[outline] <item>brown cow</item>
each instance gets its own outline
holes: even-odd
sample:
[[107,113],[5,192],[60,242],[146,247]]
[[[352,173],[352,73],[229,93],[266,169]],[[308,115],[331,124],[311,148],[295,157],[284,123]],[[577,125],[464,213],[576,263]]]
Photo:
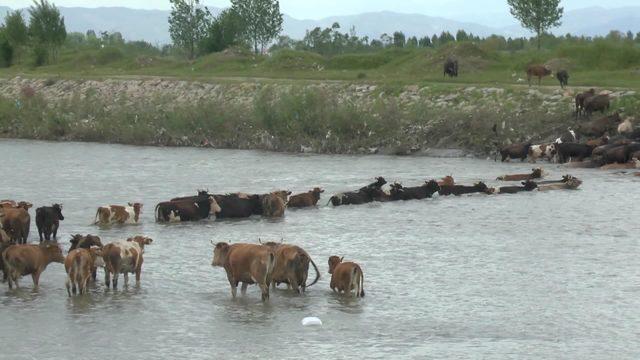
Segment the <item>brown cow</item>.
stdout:
[[503,162],[512,159],[521,159],[521,161],[525,161],[528,156],[530,148],[532,144],[529,142],[525,143],[520,143],[508,145],[500,149],[499,152],[501,156]]
[[247,286],[251,284],[258,284],[262,293],[262,301],[269,300],[269,287],[276,261],[275,252],[269,247],[261,245],[251,244],[231,244],[221,242],[216,244],[213,253],[213,257],[212,266],[224,267],[231,288],[232,298],[236,297],[238,283],[243,282],[241,290],[242,295],[246,294]]
[[552,74],[552,71],[548,66],[544,65],[530,65],[527,69],[527,73],[529,86],[531,86],[531,81],[532,77],[538,77],[538,85],[541,85],[541,79]]
[[140,278],[143,261],[144,247],[152,243],[153,239],[142,236],[136,236],[125,241],[120,241],[108,244],[103,247],[102,253],[105,269],[105,284],[108,289],[111,283],[110,276],[113,273],[113,279],[112,283],[113,289],[117,289],[118,277],[121,272],[124,276],[125,287],[128,287],[128,273],[135,273],[136,277],[136,286],[140,285]]
[[12,289],[14,283],[18,287],[18,279],[22,276],[31,275],[35,287],[38,287],[40,275],[51,262],[63,263],[65,259],[61,249],[56,242],[46,241],[37,245],[16,245],[8,247],[2,254],[3,259],[8,278],[9,288]]
[[640,161],[636,157],[629,162],[627,163],[617,163],[607,164],[599,168],[602,170],[619,170],[632,169],[636,169],[640,168]]
[[615,112],[614,114],[595,120],[582,124],[578,125],[578,132],[584,135],[588,136],[601,137],[607,132],[617,128],[617,127],[622,120],[618,112]]
[[[263,245],[272,248],[275,253],[276,261],[271,278],[274,289],[281,283],[286,283],[290,289],[293,289],[296,293],[300,293],[300,288],[303,294],[307,287],[314,285],[320,279],[320,273],[316,265],[305,250],[297,246],[272,242],[268,242]],[[316,279],[310,284],[306,285],[310,262],[316,271]]]
[[450,175],[443,178],[439,181],[437,182],[439,186],[453,186],[455,185],[455,181],[453,177]]
[[98,209],[96,215],[94,224],[104,225],[117,224],[137,224],[140,219],[140,215],[142,211],[143,204],[139,203],[128,203],[128,206],[113,205],[103,206]]
[[[100,237],[89,234],[90,235],[83,236],[79,234],[75,234],[77,235],[73,235],[70,241],[71,245],[69,252],[73,250],[78,248],[89,249],[94,246],[99,248],[103,248]],[[97,266],[92,267],[92,279],[95,280],[97,276]],[[103,264],[103,261],[99,262]]]
[[312,190],[306,193],[299,194],[291,196],[287,204],[288,207],[296,208],[300,208],[311,207],[316,206],[320,198],[320,194],[325,192],[323,189],[317,187]]
[[504,181],[522,181],[526,180],[539,179],[543,177],[544,176],[544,172],[542,168],[531,169],[533,171],[529,174],[504,175],[497,178],[497,180]]
[[364,287],[363,289],[364,276],[361,267],[357,264],[353,262],[343,262],[344,257],[341,258],[337,256],[331,256],[328,261],[329,267],[329,272],[332,276],[330,284],[330,288],[335,292],[342,292],[351,297],[351,290],[356,289],[355,293],[356,297],[365,297]]
[[609,144],[609,137],[605,135],[602,135],[604,136],[594,139],[588,140],[585,144],[594,148]]
[[290,192],[286,191],[279,191],[261,196],[262,215],[266,217],[275,218],[283,217],[285,212],[287,198]]
[[30,229],[30,216],[27,210],[32,207],[32,204],[24,202],[20,202],[16,207],[5,207],[0,210],[0,216],[2,227],[7,233],[10,236],[11,240],[20,244],[26,244]]
[[92,247],[88,249],[79,248],[70,251],[65,260],[65,267],[68,277],[65,284],[69,296],[79,293],[80,295],[87,293],[87,286],[89,278],[91,277],[92,271],[95,267],[103,265],[102,250],[97,247]]

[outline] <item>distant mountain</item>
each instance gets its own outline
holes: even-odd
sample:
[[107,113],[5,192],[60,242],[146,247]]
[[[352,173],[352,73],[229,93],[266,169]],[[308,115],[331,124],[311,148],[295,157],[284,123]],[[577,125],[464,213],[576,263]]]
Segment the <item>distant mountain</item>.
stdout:
[[[402,31],[409,36],[421,36],[438,34],[445,30],[454,33],[460,29],[482,36],[493,34],[508,36],[527,36],[532,35],[506,14],[484,15],[483,25],[470,21],[461,21],[418,14],[405,14],[385,11],[346,16],[339,16],[316,20],[300,20],[284,15],[284,34],[296,39],[301,39],[307,30],[317,27],[328,27],[336,22],[340,23],[342,32],[347,32],[353,25],[358,35],[379,38],[382,33],[391,34],[396,31]],[[157,10],[141,10],[119,7],[86,8],[74,7],[59,7],[69,31],[84,32],[90,29],[98,31],[121,32],[127,40],[143,40],[156,44],[165,44],[170,42],[168,30],[169,11]],[[598,7],[592,7],[565,12],[562,26],[552,31],[557,34],[593,35],[604,35],[613,30],[640,32],[640,6],[606,9]],[[0,20],[10,9],[5,6],[0,6]],[[220,8],[210,8],[214,14],[219,14]],[[476,19],[483,18],[480,13]]]
[[482,36],[486,36],[496,32],[496,29],[489,27],[468,22],[462,22],[419,14],[404,14],[385,11],[381,12],[365,13],[356,15],[331,17],[319,20],[299,20],[286,16],[284,24],[284,33],[293,38],[300,38],[304,37],[306,30],[318,27],[329,27],[334,23],[340,23],[342,32],[346,32],[353,26],[359,35],[377,39],[384,33],[391,35],[396,31],[401,31],[410,36],[421,36],[439,34],[443,31],[448,31],[454,34],[460,29]]

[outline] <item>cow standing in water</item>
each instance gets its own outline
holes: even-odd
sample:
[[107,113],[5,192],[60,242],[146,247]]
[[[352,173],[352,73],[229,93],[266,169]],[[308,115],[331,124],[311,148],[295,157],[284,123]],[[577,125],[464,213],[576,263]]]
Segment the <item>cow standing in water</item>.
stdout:
[[28,240],[28,236],[30,231],[30,215],[28,211],[32,206],[32,204],[24,201],[17,203],[14,201],[4,200],[0,208],[0,227],[4,229],[13,242],[20,244],[26,244]]
[[343,262],[344,257],[332,256],[328,260],[329,269],[328,273],[332,275],[330,284],[330,288],[335,292],[341,292],[351,297],[351,291],[355,289],[355,297],[365,297],[364,286],[364,277],[363,272],[360,266],[353,262]]
[[311,207],[316,206],[319,200],[322,193],[324,193],[323,189],[317,187],[312,190],[306,193],[299,194],[291,196],[288,201],[287,206],[291,208],[300,208]]
[[275,252],[270,247],[261,245],[251,244],[231,244],[221,242],[216,244],[213,253],[213,257],[212,266],[224,267],[231,288],[232,298],[236,297],[238,284],[242,281],[241,291],[242,295],[246,294],[247,287],[251,284],[258,284],[262,293],[262,301],[267,301],[269,298],[269,286],[271,283],[273,270],[276,264]]
[[98,208],[95,219],[95,224],[103,225],[120,224],[138,224],[140,220],[140,215],[142,211],[143,204],[139,203],[128,203],[128,206],[113,205],[103,206]]
[[54,239],[57,239],[57,233],[59,226],[59,221],[65,220],[62,214],[62,206],[59,204],[55,204],[50,207],[41,207],[36,210],[36,223],[38,230],[40,242],[44,241],[43,240],[43,234],[45,240],[50,241],[52,234]]
[[9,288],[12,289],[14,284],[18,288],[18,281],[21,276],[32,275],[33,284],[37,288],[39,284],[39,277],[51,262],[63,263],[65,259],[61,249],[57,243],[47,241],[36,245],[14,245],[9,247],[2,253],[5,269],[7,273],[8,283]]
[[74,295],[78,293],[82,295],[86,293],[89,279],[91,277],[93,269],[98,266],[104,265],[102,257],[102,250],[98,247],[92,247],[88,249],[79,248],[70,251],[65,260],[65,269],[68,275],[68,278],[65,285],[69,296]]
[[[105,245],[102,250],[102,254],[105,268],[105,284],[108,289],[111,284],[114,290],[117,288],[119,274],[123,273],[125,287],[128,287],[128,273],[135,273],[136,279],[136,287],[140,284],[142,265],[144,260],[143,256],[145,246],[150,244],[154,241],[150,238],[142,236],[137,236],[123,241],[116,242]],[[112,283],[109,275],[113,274],[113,278]]]

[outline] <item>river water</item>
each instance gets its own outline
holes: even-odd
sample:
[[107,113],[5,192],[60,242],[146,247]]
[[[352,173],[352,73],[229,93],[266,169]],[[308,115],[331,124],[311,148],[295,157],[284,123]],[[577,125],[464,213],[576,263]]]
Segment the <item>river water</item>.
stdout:
[[[40,289],[33,290],[30,277],[22,278],[20,290],[9,291],[4,283],[0,289],[0,359],[66,359],[83,356],[94,359],[112,359],[115,355],[128,359],[297,358],[507,358],[636,359],[640,357],[640,290],[638,178],[593,170],[570,170],[585,181],[580,191],[491,196],[482,195],[335,208],[325,206],[329,194],[362,186],[377,176],[417,185],[424,179],[453,174],[459,183],[493,179],[504,173],[530,171],[530,164],[502,164],[484,160],[412,157],[292,155],[247,151],[132,147],[128,146],[0,140],[4,169],[0,197],[32,201],[36,207],[61,202],[64,207],[59,239],[67,250],[70,233],[97,233],[105,243],[138,234],[150,235],[155,242],[146,249],[141,287],[114,291],[104,289],[102,271],[89,296],[68,298],[65,288],[65,273],[62,264],[51,264],[42,276]],[[306,249],[319,266],[323,278],[303,296],[294,296],[283,289],[273,292],[269,304],[261,304],[258,287],[250,287],[246,297],[232,301],[223,268],[211,268],[212,241],[255,242],[260,238],[298,244]],[[153,207],[157,202],[204,188],[216,193],[241,191],[259,193],[285,188],[295,192],[305,191],[319,185],[327,190],[318,209],[288,211],[284,220],[206,221],[192,224],[160,225],[153,222]],[[334,254],[359,262],[364,269],[366,298],[357,300],[339,298],[330,291],[326,260]],[[142,225],[101,229],[90,225],[98,205],[123,203],[139,200],[145,204]],[[301,327],[302,318],[317,315],[325,324],[321,327]],[[568,170],[545,164],[554,179]],[[37,231],[33,222],[30,241],[37,241]]]

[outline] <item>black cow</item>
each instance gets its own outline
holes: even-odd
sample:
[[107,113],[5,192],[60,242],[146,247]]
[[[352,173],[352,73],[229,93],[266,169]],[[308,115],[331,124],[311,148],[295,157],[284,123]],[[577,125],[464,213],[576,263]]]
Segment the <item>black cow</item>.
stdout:
[[502,158],[502,163],[509,159],[521,159],[521,161],[525,161],[527,159],[530,147],[531,147],[531,143],[530,142],[526,143],[521,143],[509,145],[504,147],[499,151]]
[[444,68],[444,73],[443,77],[445,77],[448,75],[451,77],[457,77],[458,75],[458,61],[454,59],[449,58],[445,61]]
[[565,70],[561,70],[557,72],[556,76],[559,82],[560,82],[561,88],[563,88],[563,90],[565,86],[568,86],[569,75],[567,71]]
[[526,191],[531,191],[535,190],[538,186],[535,182],[529,180],[527,181],[522,183],[523,186],[510,186],[500,187],[496,193],[503,194],[513,194]]
[[565,163],[574,158],[581,161],[591,156],[594,148],[585,144],[569,143],[556,144],[559,163]]
[[253,215],[262,215],[262,204],[260,195],[248,195],[230,194],[228,195],[215,195],[214,197],[221,209],[220,213],[216,216],[219,218],[247,218]]
[[43,241],[43,236],[44,234],[44,239],[48,241],[51,240],[51,236],[53,233],[53,238],[57,240],[57,233],[59,226],[59,221],[65,220],[62,214],[62,206],[59,204],[54,204],[49,207],[41,207],[36,210],[36,225],[38,229],[40,243]]
[[452,195],[459,196],[464,194],[481,193],[491,194],[491,191],[484,182],[480,182],[472,186],[455,185],[451,186],[441,186],[441,189],[438,191],[439,195],[446,196]]
[[391,199],[395,201],[400,200],[418,200],[427,198],[431,198],[434,194],[440,190],[440,186],[438,184],[435,180],[430,180],[423,185],[418,187],[404,187],[398,183],[394,183],[391,187]]
[[358,205],[372,202],[377,200],[382,201],[388,198],[381,188],[388,182],[382,177],[378,177],[375,182],[364,187],[354,192],[347,192],[335,195],[331,197],[330,202],[333,206],[350,205]]
[[180,222],[197,221],[209,218],[211,215],[215,215],[220,212],[220,208],[214,198],[210,196],[208,197],[199,197],[194,200],[196,201],[187,200],[183,200],[163,202],[158,204],[155,209],[156,219],[157,222]]

